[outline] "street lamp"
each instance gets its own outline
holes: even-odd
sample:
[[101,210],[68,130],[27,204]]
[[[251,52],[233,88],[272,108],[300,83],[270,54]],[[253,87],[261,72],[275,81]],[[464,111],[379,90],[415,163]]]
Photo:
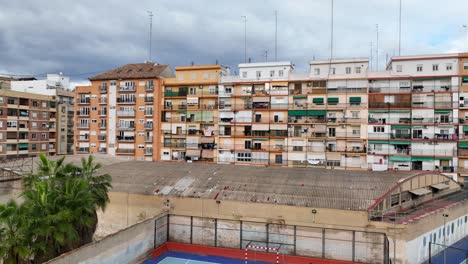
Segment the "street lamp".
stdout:
[[446,232],[447,234],[446,225],[446,218],[450,215],[446,214],[442,214],[444,221],[444,230],[443,234],[444,236],[443,240],[444,250],[443,261],[444,259],[443,263],[446,264]]

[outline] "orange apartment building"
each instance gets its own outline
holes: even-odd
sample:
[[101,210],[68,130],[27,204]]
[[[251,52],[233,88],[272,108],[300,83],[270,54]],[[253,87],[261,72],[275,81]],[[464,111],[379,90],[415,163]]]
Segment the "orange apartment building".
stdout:
[[111,155],[126,156],[130,159],[143,160],[158,160],[160,151],[156,151],[159,147],[159,116],[163,81],[162,78],[174,77],[169,65],[161,65],[150,62],[147,63],[129,64],[90,78],[91,86],[80,86],[75,88],[76,103],[75,128],[75,153],[103,153]]

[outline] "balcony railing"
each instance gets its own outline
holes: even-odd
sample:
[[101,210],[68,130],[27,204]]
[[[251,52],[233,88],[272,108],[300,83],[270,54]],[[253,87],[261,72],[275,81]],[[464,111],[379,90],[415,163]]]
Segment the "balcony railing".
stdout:
[[369,102],[368,105],[369,108],[378,108],[382,109],[399,108],[411,108],[411,102],[407,101],[409,102],[390,103],[376,102]]
[[107,93],[107,87],[100,87],[99,92],[102,93]]
[[153,141],[153,137],[151,136],[146,136],[145,138],[145,142],[152,142]]
[[136,103],[136,99],[135,98],[131,99],[127,99],[117,98],[117,103],[124,104],[134,104]]
[[135,137],[133,136],[126,136],[120,137],[122,136],[117,136],[116,139],[119,142],[131,142],[135,141]]
[[135,149],[127,149],[117,148],[116,153],[119,154],[129,155],[130,154],[135,154]]
[[136,111],[123,111],[119,110],[118,112],[117,110],[117,116],[122,117],[130,117],[135,116]]
[[135,86],[120,86],[119,88],[119,92],[132,92],[136,91],[136,90]]
[[98,138],[99,141],[106,141],[106,135],[99,135]]
[[117,125],[117,129],[120,130],[134,130],[135,128],[134,124],[133,126],[125,125],[127,126],[121,125]]
[[180,148],[184,148],[186,147],[186,143],[168,143],[164,142],[163,146],[166,147]]

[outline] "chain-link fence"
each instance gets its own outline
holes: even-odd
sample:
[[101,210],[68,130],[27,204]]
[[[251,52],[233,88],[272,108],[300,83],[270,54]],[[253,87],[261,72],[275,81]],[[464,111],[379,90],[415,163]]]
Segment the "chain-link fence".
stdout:
[[429,242],[429,259],[428,264],[466,264],[468,263],[468,250],[463,249],[451,246],[442,245],[437,243]]
[[219,219],[200,217],[172,215],[167,215],[156,220],[155,229],[155,247],[159,246],[168,241],[173,242],[211,246],[244,250],[248,245],[266,248],[278,248],[280,254],[348,261],[368,263],[389,263],[389,250],[388,239],[384,233],[368,232],[350,230],[289,225],[276,223],[264,223],[248,221]]

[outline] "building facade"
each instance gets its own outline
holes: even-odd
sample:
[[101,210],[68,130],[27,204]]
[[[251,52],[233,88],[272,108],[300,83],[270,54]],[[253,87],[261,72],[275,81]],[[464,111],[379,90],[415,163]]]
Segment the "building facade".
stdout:
[[0,158],[9,158],[35,156],[40,153],[44,153],[48,155],[55,155],[57,151],[57,136],[56,125],[57,121],[56,98],[49,96],[1,89],[0,92]]
[[160,116],[159,115],[161,103],[162,78],[169,78],[174,76],[169,66],[149,63],[129,64],[90,78],[91,86],[81,86],[75,88],[76,113],[75,118],[76,127],[75,132],[76,138],[75,153],[104,153],[112,155],[125,156],[132,159],[143,160],[160,160],[159,153]]
[[69,77],[64,76],[61,74],[47,74],[47,78],[43,80],[29,79],[11,81],[11,90],[20,92],[44,95],[51,96],[56,100],[57,116],[56,136],[57,154],[62,155],[69,154],[73,154],[74,136],[74,124],[73,120],[74,112],[74,94],[70,89],[70,82]]
[[218,143],[218,84],[221,76],[227,75],[228,69],[220,65],[205,65],[203,66],[191,66],[175,67],[175,73],[176,77],[164,79],[164,90],[162,94],[161,119],[161,136],[160,140],[161,148],[160,152],[161,160],[171,161],[172,160],[217,162],[217,154],[216,147]]

